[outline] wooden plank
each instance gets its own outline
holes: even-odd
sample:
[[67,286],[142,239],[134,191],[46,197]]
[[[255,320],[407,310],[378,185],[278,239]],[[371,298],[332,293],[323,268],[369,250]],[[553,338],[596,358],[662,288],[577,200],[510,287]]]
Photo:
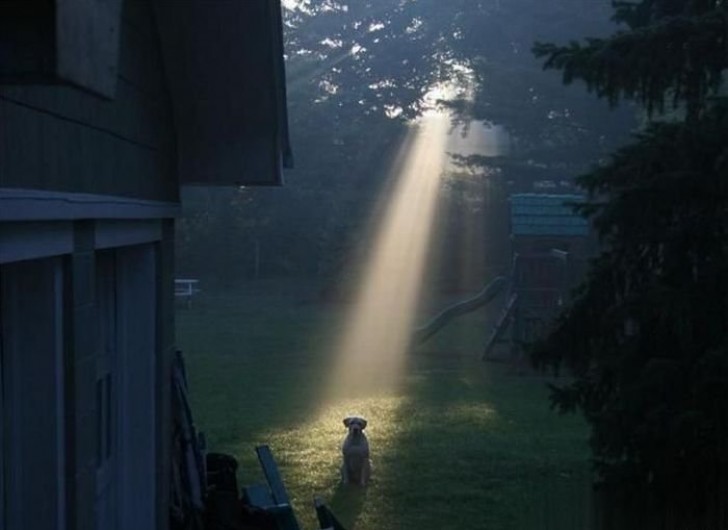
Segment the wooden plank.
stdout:
[[244,487],[243,492],[245,502],[251,506],[265,509],[275,505],[275,503],[268,488],[261,484],[254,484],[249,486]]
[[275,503],[279,505],[290,505],[290,500],[276,463],[271,451],[267,445],[256,446],[256,452],[261,466],[271,491]]

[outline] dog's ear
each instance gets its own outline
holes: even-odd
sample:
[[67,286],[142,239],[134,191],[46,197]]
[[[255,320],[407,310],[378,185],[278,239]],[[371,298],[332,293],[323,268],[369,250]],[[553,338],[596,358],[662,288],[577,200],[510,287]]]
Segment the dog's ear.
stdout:
[[348,417],[343,420],[343,422],[344,426],[348,428],[350,424],[352,419],[351,417]]
[[366,428],[367,424],[367,420],[363,418],[359,418],[360,423],[361,421],[361,427],[363,431]]

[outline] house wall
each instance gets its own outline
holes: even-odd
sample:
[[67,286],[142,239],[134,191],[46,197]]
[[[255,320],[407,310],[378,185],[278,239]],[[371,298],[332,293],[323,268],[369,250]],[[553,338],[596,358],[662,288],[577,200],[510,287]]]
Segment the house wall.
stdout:
[[[118,221],[93,220],[47,223],[0,223],[0,368],[15,366],[14,370],[0,370],[0,396],[16,396],[10,401],[0,399],[0,423],[12,432],[29,434],[10,446],[11,454],[0,453],[0,490],[9,510],[0,510],[0,527],[12,530],[147,530],[168,528],[170,417],[170,365],[174,353],[173,260],[173,219]],[[18,286],[18,275],[27,271],[44,271],[53,264],[57,272],[56,303],[28,287]],[[110,359],[98,325],[111,306],[102,286],[113,285],[115,354]],[[104,419],[104,406],[99,404],[99,382],[102,363],[112,363],[113,411]],[[108,474],[99,468],[99,441],[111,421],[113,467]],[[41,318],[29,318],[16,307],[39,308],[54,307],[45,319],[60,323],[54,334]],[[50,460],[63,463],[58,474],[38,470],[36,463]],[[32,358],[31,353],[47,364],[38,363],[19,373],[17,359]],[[51,404],[62,412],[53,416],[53,407],[46,407],[31,416],[23,407]],[[40,376],[58,380],[58,399],[47,397],[54,390]],[[107,499],[99,499],[104,480],[113,486]],[[21,490],[14,485],[21,477],[31,481]],[[58,358],[55,375],[41,366],[53,366]],[[55,421],[32,421],[45,416]],[[59,451],[48,451],[47,441]],[[110,260],[115,271],[108,274]],[[42,338],[51,340],[39,347]],[[25,388],[32,394],[18,394]],[[26,506],[36,506],[31,513]]]
[[[169,369],[174,349],[173,244],[175,214],[179,199],[175,130],[152,7],[149,0],[125,0],[123,4],[118,81],[115,99],[109,100],[71,86],[0,85],[0,278],[9,267],[29,268],[39,260],[56,259],[62,270],[62,377],[63,410],[62,435],[63,487],[61,491],[63,516],[33,530],[147,530],[168,528],[170,405]],[[137,282],[135,288],[123,292],[123,297],[138,296],[137,300],[126,304],[134,316],[151,315],[153,332],[143,344],[147,352],[124,363],[126,391],[119,398],[131,409],[144,411],[121,419],[119,443],[132,465],[119,467],[119,491],[112,509],[123,510],[112,527],[99,522],[98,505],[99,468],[97,459],[99,432],[98,382],[99,254],[112,251],[127,257],[123,282]],[[145,298],[134,257],[142,245],[149,252],[143,260],[154,274]],[[153,387],[145,395],[128,385],[151,376]],[[130,331],[127,352],[141,352],[141,336]],[[15,477],[0,458],[0,494],[4,492],[4,480]],[[0,508],[0,527],[4,527],[6,513]],[[148,444],[143,435],[149,425],[152,431]],[[133,486],[140,498],[122,490]],[[143,299],[145,311],[132,311]],[[0,373],[0,378],[12,383],[10,374]],[[5,409],[0,398],[0,424]],[[22,522],[8,528],[28,528]],[[19,352],[29,346],[18,343]],[[5,298],[0,288],[0,306]],[[145,465],[135,461],[142,455]]]
[[[12,355],[21,359],[42,340],[33,318],[23,318],[24,334],[3,333],[12,327],[8,314],[21,315],[14,304],[23,294],[11,287],[16,270],[41,267],[40,261],[52,260],[63,287],[53,284],[57,302],[51,314],[59,320],[59,342],[44,347],[62,362],[54,367],[61,398],[44,412],[58,420],[53,427],[56,463],[63,481],[38,471],[46,488],[25,488],[21,499],[8,486],[28,469],[35,472],[40,466],[26,466],[26,457],[43,444],[30,445],[9,467],[7,454],[0,450],[0,529],[18,530],[165,530],[169,525],[171,417],[170,372],[174,351],[173,221],[179,206],[177,137],[181,129],[173,113],[152,0],[123,0],[116,86],[101,92],[115,95],[110,100],[81,88],[64,85],[0,85],[0,446],[9,430],[26,425],[28,414],[6,416],[5,390],[18,383],[14,375],[2,371],[6,337],[15,336]],[[257,104],[240,98],[237,86],[259,88],[228,46],[223,46],[228,61],[199,70],[207,75],[177,75],[175,86],[186,79],[193,89],[178,100],[177,111],[184,116],[194,100],[205,99],[195,87],[227,81],[228,103],[237,103],[238,114],[212,97],[205,101],[217,114],[201,106],[210,133],[237,134],[254,161],[263,160],[255,145],[264,138],[246,110]],[[213,3],[218,9],[215,18],[191,18],[179,28],[190,48],[165,48],[183,64],[194,51],[204,66],[209,56],[205,42],[240,43],[254,60],[281,62],[282,49],[259,48],[255,32],[241,31],[261,21],[245,15],[248,2],[195,2],[202,16]],[[269,167],[241,163],[239,150],[222,143],[212,134],[187,147],[215,148],[216,162],[229,168],[234,176],[218,183],[246,183],[267,184],[280,182],[279,152],[288,139],[277,133],[286,123],[273,123],[274,114],[255,107],[255,114],[270,126]],[[117,375],[104,371],[116,361],[102,346],[109,333],[98,321],[112,312],[111,321],[128,319],[140,327],[114,328],[119,334]],[[94,5],[102,12],[119,1],[77,0],[42,0],[43,5],[76,9]],[[12,519],[25,505],[46,509],[42,518]],[[22,47],[33,61],[51,39],[41,30],[38,46]],[[182,1],[158,0],[175,13]],[[278,1],[254,3],[279,12]],[[26,302],[32,307],[43,304],[41,293]],[[44,422],[38,421],[28,433],[43,432]],[[87,62],[88,57],[72,55],[68,61]],[[230,24],[226,20],[231,8],[238,17]],[[210,35],[224,27],[223,40]],[[109,457],[108,446],[121,451]],[[0,31],[18,26],[5,22]],[[114,423],[118,436],[105,427]],[[139,273],[142,261],[148,276]],[[222,128],[217,117],[227,117]],[[239,136],[250,128],[255,134]],[[232,71],[237,83],[228,82]],[[106,396],[109,387],[118,394]],[[277,95],[285,97],[280,84]]]
[[171,103],[166,86],[158,36],[149,0],[127,0],[123,3],[121,37],[116,96],[112,101],[69,86],[40,86],[34,85],[0,86],[0,188],[16,188],[119,196],[138,199],[174,202],[178,201],[178,185],[175,165],[176,155]]

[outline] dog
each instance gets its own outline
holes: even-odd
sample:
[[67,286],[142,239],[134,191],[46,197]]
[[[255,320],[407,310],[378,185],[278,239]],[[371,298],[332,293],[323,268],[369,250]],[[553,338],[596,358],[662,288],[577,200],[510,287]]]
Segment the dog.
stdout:
[[371,474],[371,467],[369,444],[366,436],[363,432],[367,425],[367,420],[356,416],[348,417],[343,420],[344,425],[349,431],[342,444],[343,463],[341,469],[342,483],[347,484],[356,484],[363,487],[368,484]]

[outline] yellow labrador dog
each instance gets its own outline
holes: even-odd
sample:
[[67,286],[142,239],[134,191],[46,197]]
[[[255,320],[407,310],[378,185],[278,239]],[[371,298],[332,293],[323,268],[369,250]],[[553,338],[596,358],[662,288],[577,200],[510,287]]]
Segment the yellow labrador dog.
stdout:
[[367,425],[367,421],[363,418],[355,416],[345,418],[343,422],[345,426],[349,431],[342,445],[343,463],[341,470],[342,478],[342,482],[346,484],[357,484],[361,486],[366,486],[370,478],[371,472],[371,465],[369,447],[367,438],[363,432]]

